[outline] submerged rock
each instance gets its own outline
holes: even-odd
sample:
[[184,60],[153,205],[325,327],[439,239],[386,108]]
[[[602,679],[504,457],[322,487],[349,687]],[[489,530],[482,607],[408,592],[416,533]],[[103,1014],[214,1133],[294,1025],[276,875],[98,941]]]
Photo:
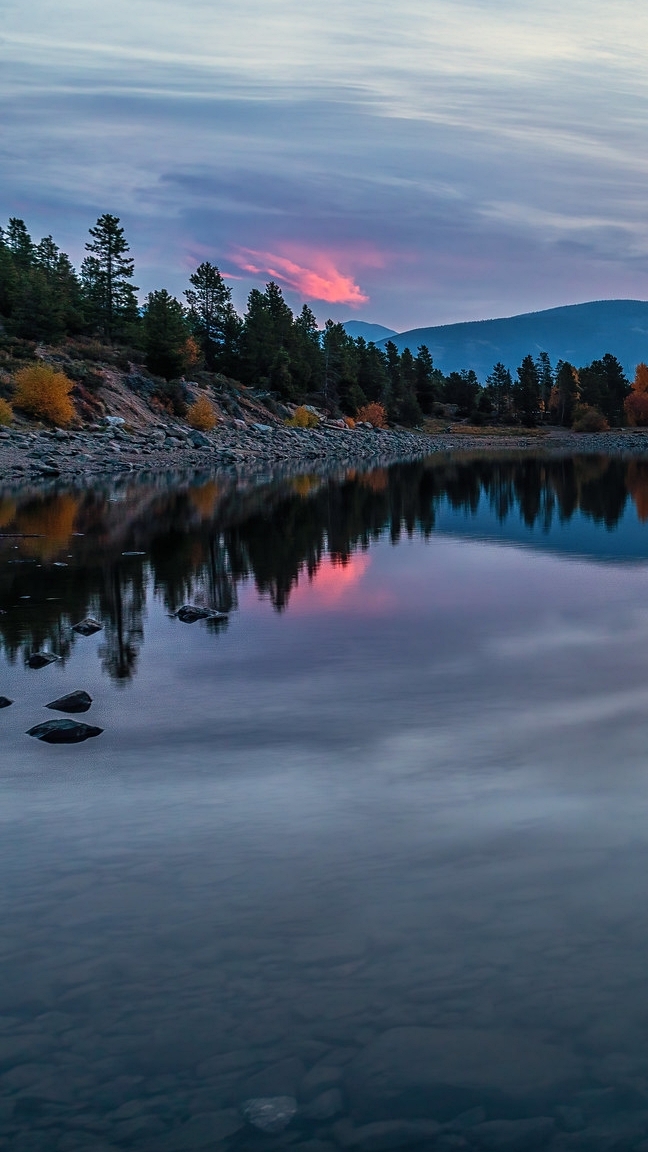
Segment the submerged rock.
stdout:
[[34,669],[40,669],[61,659],[59,656],[49,652],[38,652],[30,654],[26,662],[28,667]]
[[0,696],[0,709],[8,707],[13,704],[13,700],[10,699],[4,696]]
[[73,630],[79,634],[86,637],[90,636],[102,630],[103,625],[95,619],[90,617],[87,617],[73,626]]
[[297,1110],[297,1103],[295,1097],[285,1096],[254,1098],[246,1100],[242,1106],[242,1113],[248,1123],[264,1132],[277,1133],[286,1128],[293,1118]]
[[92,698],[86,691],[80,690],[65,695],[46,705],[47,708],[70,713],[82,713],[87,711],[90,707],[92,703]]
[[47,743],[78,743],[99,735],[103,732],[101,728],[66,719],[56,719],[39,724],[28,730],[27,734]]
[[483,1106],[503,1118],[516,1118],[523,1103],[527,1115],[539,1114],[544,1106],[557,1096],[559,1087],[579,1088],[584,1080],[584,1066],[569,1053],[522,1032],[410,1027],[401,1027],[386,1032],[370,1043],[345,1069],[345,1086],[353,1115],[366,1120],[389,1119],[395,1114],[408,1119],[432,1117],[441,1120],[449,1120],[468,1109]]
[[200,620],[210,620],[227,619],[227,614],[216,610],[203,608],[198,606],[190,605],[184,605],[175,613],[175,617],[182,622],[190,624]]

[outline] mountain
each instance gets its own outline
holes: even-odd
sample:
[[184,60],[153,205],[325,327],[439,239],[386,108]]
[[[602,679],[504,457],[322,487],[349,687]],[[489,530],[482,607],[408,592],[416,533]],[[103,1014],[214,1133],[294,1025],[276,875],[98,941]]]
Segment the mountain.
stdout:
[[514,371],[525,355],[547,351],[554,365],[560,358],[581,367],[609,351],[620,360],[628,374],[632,377],[637,363],[648,360],[648,301],[630,300],[602,300],[550,309],[501,319],[467,322],[410,330],[391,337],[400,351],[407,347],[415,354],[419,345],[427,344],[436,366],[445,372],[473,368],[482,383],[498,360]]
[[368,342],[377,342],[389,339],[396,334],[394,330],[379,324],[375,324],[361,321],[352,320],[342,324],[348,335],[355,339],[362,336]]

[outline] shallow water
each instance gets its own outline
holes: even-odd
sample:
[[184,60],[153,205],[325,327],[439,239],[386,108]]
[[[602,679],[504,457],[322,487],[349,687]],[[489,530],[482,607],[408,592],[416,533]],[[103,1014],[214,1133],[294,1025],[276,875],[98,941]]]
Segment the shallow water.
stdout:
[[[648,1149],[648,466],[598,457],[553,462],[511,457],[445,459],[362,474],[284,479],[253,488],[212,479],[147,481],[106,490],[5,493],[0,502],[0,692],[15,701],[0,712],[1,841],[0,1146],[16,1150],[333,1149]],[[74,746],[48,745],[25,735],[28,728],[61,715],[43,706],[75,688],[91,693],[92,708],[75,719],[102,727],[103,735]],[[266,1133],[243,1118],[246,1099],[295,1097],[298,1111],[283,1131]],[[171,615],[184,602],[227,610],[228,621],[185,625]],[[63,657],[39,671],[24,667],[27,655],[45,648]],[[89,639],[70,630],[86,614],[105,626]]]

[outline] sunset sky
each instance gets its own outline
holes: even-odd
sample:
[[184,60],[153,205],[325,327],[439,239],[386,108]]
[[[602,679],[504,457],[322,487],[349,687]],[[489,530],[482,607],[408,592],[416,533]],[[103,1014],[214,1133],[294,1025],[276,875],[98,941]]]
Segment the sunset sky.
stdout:
[[401,329],[456,320],[477,319],[602,297],[648,297],[648,69],[648,12],[635,0],[403,0],[398,4],[381,0],[145,0],[5,0],[0,30],[1,216],[21,215],[37,238],[49,231],[78,263],[87,228],[103,210],[120,215],[130,240],[141,290],[165,286],[180,295],[196,262],[209,258],[230,276],[236,305],[243,311],[248,290],[276,278],[293,307],[310,302],[319,320],[365,318]]

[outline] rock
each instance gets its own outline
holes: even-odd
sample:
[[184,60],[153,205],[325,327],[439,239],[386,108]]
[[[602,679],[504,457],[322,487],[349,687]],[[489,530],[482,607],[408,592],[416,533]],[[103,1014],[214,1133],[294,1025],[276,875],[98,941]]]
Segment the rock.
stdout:
[[92,697],[86,692],[82,690],[78,690],[61,697],[54,701],[47,704],[46,707],[53,710],[71,713],[82,713],[87,711],[90,707],[92,703]]
[[562,1050],[522,1033],[456,1029],[402,1027],[387,1031],[366,1047],[346,1068],[344,1082],[354,1116],[371,1120],[399,1115],[405,1118],[431,1117],[448,1121],[471,1108],[483,1106],[496,1115],[511,1118],[526,1114],[540,1113],[549,1101],[566,1097],[557,1091],[558,1087],[580,1087],[584,1078],[584,1068],[580,1061]]
[[4,696],[0,696],[0,709],[2,709],[11,706],[14,701]]
[[331,1119],[343,1111],[343,1100],[339,1088],[332,1088],[322,1093],[300,1109],[300,1116],[307,1120],[322,1121]]
[[338,1141],[344,1148],[357,1149],[361,1152],[387,1152],[391,1149],[414,1148],[435,1138],[441,1130],[441,1126],[433,1120],[391,1120],[370,1123],[356,1128],[345,1119],[333,1127],[333,1131]]
[[255,422],[250,426],[255,430],[263,433],[272,432],[272,426],[270,425]]
[[104,416],[104,423],[113,428],[124,426],[126,422],[124,418],[117,416]]
[[557,1122],[564,1131],[571,1132],[580,1131],[586,1127],[585,1119],[580,1108],[564,1105],[555,1108],[555,1114]]
[[243,1128],[243,1120],[233,1108],[221,1111],[198,1114],[166,1136],[155,1138],[155,1147],[161,1152],[189,1152],[193,1149],[204,1148],[211,1148]]
[[39,669],[58,661],[61,657],[49,652],[38,652],[30,654],[26,662],[28,667],[35,669]]
[[267,1066],[244,1081],[240,1086],[239,1095],[242,1099],[292,1097],[297,1095],[297,1087],[303,1078],[304,1072],[304,1067],[300,1059],[296,1057],[289,1057],[276,1063]]
[[555,1122],[552,1117],[537,1117],[532,1119],[512,1120],[495,1120],[476,1125],[470,1129],[470,1139],[481,1149],[494,1152],[530,1152],[547,1144],[554,1134]]
[[263,1098],[253,1098],[246,1100],[242,1106],[242,1113],[246,1120],[254,1127],[268,1133],[277,1133],[283,1131],[292,1120],[297,1110],[297,1103],[294,1097],[286,1096]]
[[189,440],[194,448],[208,448],[211,446],[208,438],[198,431],[189,432]]
[[101,734],[103,729],[67,719],[58,719],[39,724],[28,730],[27,734],[47,743],[78,743]]
[[182,622],[190,624],[200,620],[208,620],[223,619],[227,618],[227,614],[212,609],[208,609],[192,605],[184,605],[175,613],[175,617]]
[[90,617],[87,617],[73,626],[73,630],[84,637],[88,637],[102,630],[103,625],[95,619]]
[[325,1090],[338,1085],[342,1077],[342,1072],[341,1068],[325,1064],[319,1064],[310,1069],[303,1078],[299,1086],[299,1098],[307,1100]]

